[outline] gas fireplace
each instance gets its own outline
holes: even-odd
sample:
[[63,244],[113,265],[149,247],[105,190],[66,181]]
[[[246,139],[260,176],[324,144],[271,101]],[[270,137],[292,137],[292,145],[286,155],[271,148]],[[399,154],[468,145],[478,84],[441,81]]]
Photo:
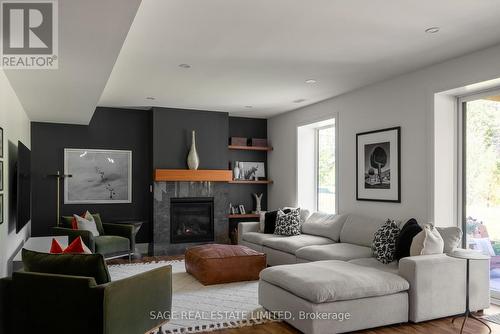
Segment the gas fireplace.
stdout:
[[207,242],[214,241],[214,199],[211,197],[202,198],[194,197],[187,197],[183,198],[170,198],[171,207],[170,212],[170,243],[184,243]]

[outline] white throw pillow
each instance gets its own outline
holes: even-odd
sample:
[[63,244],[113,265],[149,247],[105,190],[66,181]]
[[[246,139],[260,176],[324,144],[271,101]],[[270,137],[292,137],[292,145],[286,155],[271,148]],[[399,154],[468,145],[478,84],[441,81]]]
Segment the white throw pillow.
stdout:
[[94,219],[92,215],[87,211],[85,218],[81,217],[77,215],[73,215],[76,220],[78,228],[78,230],[86,230],[91,232],[93,236],[99,236],[99,233]]
[[444,253],[448,254],[453,252],[456,248],[460,246],[460,244],[462,233],[461,229],[457,227],[446,227],[442,228],[440,227],[435,228],[438,230],[444,242]]
[[423,225],[423,230],[416,235],[413,239],[410,249],[410,256],[426,255],[437,254],[442,254],[444,249],[444,242],[438,230],[434,226],[430,224]]

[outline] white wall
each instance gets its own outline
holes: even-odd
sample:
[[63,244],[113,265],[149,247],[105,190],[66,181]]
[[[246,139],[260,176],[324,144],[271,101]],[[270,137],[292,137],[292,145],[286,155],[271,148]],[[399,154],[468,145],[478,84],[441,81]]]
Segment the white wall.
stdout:
[[[355,212],[381,218],[391,217],[405,219],[413,216],[421,222],[432,221],[434,217],[434,97],[436,93],[471,84],[500,77],[500,45],[460,57],[382,82],[300,109],[271,118],[268,124],[268,135],[275,149],[269,155],[269,175],[275,182],[269,188],[269,208],[274,208],[286,205],[295,205],[297,201],[296,194],[295,164],[296,146],[296,125],[322,118],[338,113],[339,146],[337,164],[339,171],[339,181],[337,187],[339,207],[339,212]],[[356,133],[393,126],[402,126],[402,204],[356,201],[355,190],[355,143]]]
[[0,225],[0,277],[6,276],[9,272],[12,258],[22,245],[29,235],[30,231],[30,224],[26,225],[23,230],[16,234],[14,221],[8,219],[9,215],[10,201],[14,200],[8,197],[11,192],[13,176],[13,160],[10,153],[17,153],[17,143],[19,139],[21,141],[30,148],[30,122],[25,112],[5,75],[4,71],[0,69],[0,127],[2,127],[4,132],[4,158],[0,160],[4,161],[4,198],[4,223]]

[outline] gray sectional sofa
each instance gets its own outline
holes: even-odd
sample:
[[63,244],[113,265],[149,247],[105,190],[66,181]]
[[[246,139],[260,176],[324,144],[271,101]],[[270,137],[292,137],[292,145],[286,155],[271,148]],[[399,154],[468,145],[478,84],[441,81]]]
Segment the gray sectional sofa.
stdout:
[[[404,322],[419,322],[459,314],[465,310],[466,262],[443,254],[412,256],[385,265],[373,257],[371,246],[374,234],[385,221],[352,214],[346,215],[331,215],[316,213],[303,222],[301,235],[288,237],[262,233],[261,222],[240,223],[238,231],[239,243],[266,254],[269,267],[261,273],[259,287],[259,303],[269,311],[291,312],[294,317],[285,317],[285,321],[305,333],[340,333]],[[470,306],[472,310],[481,310],[489,307],[489,261],[472,261],[470,265]],[[349,314],[349,320],[341,315]],[[339,320],[339,314],[344,318]]]

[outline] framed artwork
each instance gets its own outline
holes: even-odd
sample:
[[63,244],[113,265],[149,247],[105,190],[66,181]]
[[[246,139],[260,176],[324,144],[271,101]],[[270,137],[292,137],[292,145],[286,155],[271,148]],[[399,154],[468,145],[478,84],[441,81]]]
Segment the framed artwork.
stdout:
[[4,189],[4,162],[2,161],[0,161],[0,191],[3,191]]
[[401,163],[401,127],[394,127],[385,129],[361,133],[357,134],[356,141],[356,181],[357,185],[356,192],[357,200],[371,201],[390,202],[401,203],[401,171],[400,167]]
[[4,221],[4,195],[2,194],[0,194],[0,223],[1,225]]
[[265,170],[265,166],[264,162],[239,162],[240,174],[240,178],[244,180],[250,180],[261,179],[265,179],[266,175]]
[[3,128],[0,127],[0,158],[4,158],[4,139]]
[[240,204],[242,205],[239,205],[239,214],[243,214],[242,215],[246,214],[246,211],[244,205]]
[[64,173],[72,176],[64,179],[64,204],[107,204],[128,203],[132,203],[132,151],[114,150],[80,149],[64,149]]

